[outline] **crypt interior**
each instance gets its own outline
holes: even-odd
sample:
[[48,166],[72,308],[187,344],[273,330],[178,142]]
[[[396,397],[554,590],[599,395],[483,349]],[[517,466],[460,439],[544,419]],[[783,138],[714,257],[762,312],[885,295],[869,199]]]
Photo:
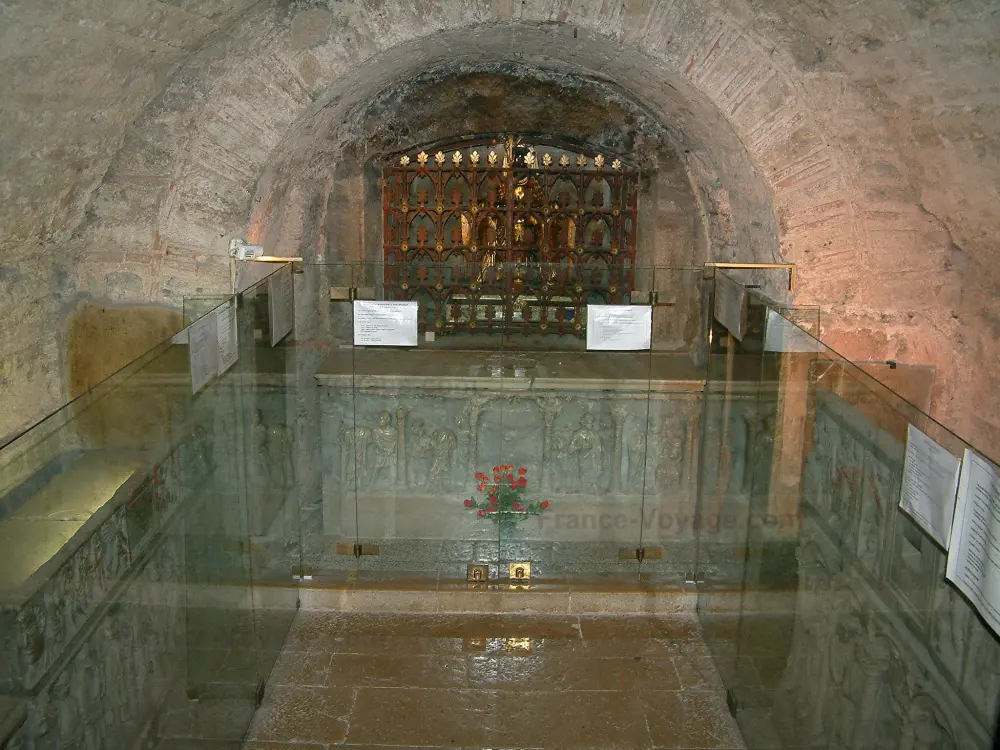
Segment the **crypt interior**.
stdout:
[[[265,750],[279,748],[696,748],[768,750],[992,747],[1000,701],[1000,637],[951,562],[963,548],[906,508],[916,433],[960,465],[1000,473],[1000,401],[992,368],[1000,356],[1000,7],[989,0],[822,0],[807,5],[776,0],[431,0],[425,4],[339,0],[13,0],[0,5],[0,746],[4,750]],[[411,310],[405,346],[368,343],[373,310]],[[600,322],[639,315],[646,340]]]

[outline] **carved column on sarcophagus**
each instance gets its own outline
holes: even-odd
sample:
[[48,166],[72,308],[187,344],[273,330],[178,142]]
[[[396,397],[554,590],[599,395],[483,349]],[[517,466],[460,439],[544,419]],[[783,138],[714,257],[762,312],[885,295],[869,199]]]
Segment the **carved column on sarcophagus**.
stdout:
[[610,493],[621,493],[622,447],[624,426],[628,412],[627,407],[623,404],[612,405],[611,412],[614,429],[614,441],[612,451],[612,459],[610,469],[611,474],[610,483]]
[[756,412],[751,409],[747,409],[742,413],[742,417],[746,436],[742,459],[742,475],[740,479],[740,487],[747,491],[751,491],[752,479],[753,453],[758,420]]
[[476,485],[475,475],[478,470],[478,432],[479,420],[483,409],[484,401],[480,398],[472,398],[467,406],[468,414],[468,464],[465,479],[465,485],[467,489],[474,489]]
[[554,490],[552,479],[557,460],[555,447],[554,430],[555,422],[561,409],[561,400],[555,396],[539,398],[538,403],[542,413],[544,427],[540,485],[544,492],[550,492]]
[[857,746],[861,746],[871,739],[877,739],[878,729],[878,721],[884,705],[880,698],[883,692],[886,674],[896,657],[895,650],[892,643],[870,619],[865,634],[860,638],[856,654],[858,666],[862,674],[862,684],[858,704],[858,712],[854,725],[853,743]]
[[408,477],[406,435],[406,420],[409,409],[404,406],[398,406],[395,411],[397,420],[396,428],[397,430],[396,453],[396,479],[395,483],[398,488],[405,488],[408,484]]
[[699,440],[701,428],[702,412],[700,400],[692,399],[682,407],[685,421],[685,434],[684,465],[682,481],[683,486],[690,487],[695,480],[697,467],[697,458],[699,447]]

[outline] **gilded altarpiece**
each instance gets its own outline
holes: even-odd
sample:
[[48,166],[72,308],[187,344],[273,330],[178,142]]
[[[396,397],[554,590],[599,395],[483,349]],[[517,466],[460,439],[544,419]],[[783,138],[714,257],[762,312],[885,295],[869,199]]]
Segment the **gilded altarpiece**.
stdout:
[[548,333],[584,335],[586,304],[626,304],[634,284],[639,173],[628,168],[621,159],[575,152],[557,144],[509,136],[489,141],[466,141],[442,146],[434,153],[404,154],[383,172],[384,299],[421,301],[421,331],[479,333]]

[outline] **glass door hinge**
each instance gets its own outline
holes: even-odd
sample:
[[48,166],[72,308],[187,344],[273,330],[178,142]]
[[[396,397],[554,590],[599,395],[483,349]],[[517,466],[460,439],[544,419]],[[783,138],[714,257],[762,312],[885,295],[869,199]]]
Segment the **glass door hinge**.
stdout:
[[348,541],[343,542],[338,542],[336,546],[336,554],[343,555],[351,555],[356,557],[365,556],[379,556],[380,553],[378,544],[372,543],[363,543]]

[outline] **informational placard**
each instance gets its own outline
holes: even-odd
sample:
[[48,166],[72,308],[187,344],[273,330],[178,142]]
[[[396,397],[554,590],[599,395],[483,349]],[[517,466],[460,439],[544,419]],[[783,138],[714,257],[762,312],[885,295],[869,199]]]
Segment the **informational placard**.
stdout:
[[217,328],[217,315],[209,313],[190,325],[188,331],[189,366],[192,384],[192,393],[198,393],[219,371],[219,352]]
[[898,506],[908,513],[946,551],[949,547],[961,461],[947,450],[910,423],[908,427],[901,496]]
[[285,265],[269,277],[268,283],[271,347],[275,346],[292,331],[294,320],[294,302],[291,266]]
[[587,305],[587,316],[586,346],[588,350],[647,350],[651,348],[652,307],[648,305]]
[[235,299],[231,299],[216,309],[216,316],[219,367],[218,372],[220,376],[236,363],[238,356],[237,325],[236,306]]
[[728,329],[735,338],[742,341],[745,333],[747,322],[747,296],[745,288],[740,284],[722,273],[716,271],[715,280],[715,303],[714,316],[717,321]]
[[414,301],[383,301],[355,300],[353,304],[354,322],[354,344],[360,346],[390,346],[399,347],[418,346],[418,303]]
[[772,308],[768,308],[766,321],[764,351],[777,352],[823,352],[826,348],[817,340]]
[[946,578],[954,583],[959,590],[966,595],[996,634],[1000,635],[1000,476],[994,466],[967,448],[964,453],[946,571]]

